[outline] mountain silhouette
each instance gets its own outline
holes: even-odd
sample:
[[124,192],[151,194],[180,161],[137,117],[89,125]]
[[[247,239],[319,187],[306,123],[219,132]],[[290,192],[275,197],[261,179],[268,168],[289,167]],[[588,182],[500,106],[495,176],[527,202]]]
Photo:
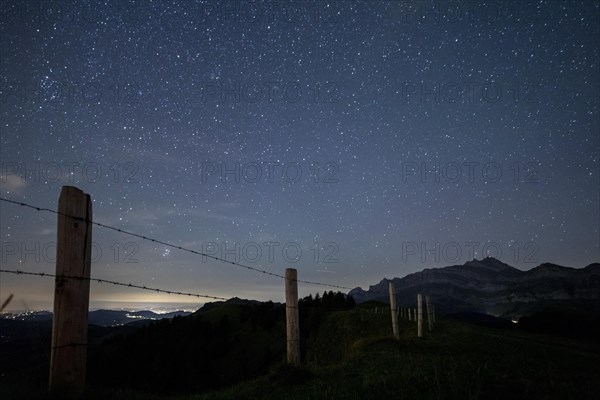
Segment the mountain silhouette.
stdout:
[[[417,294],[421,293],[429,296],[436,305],[436,311],[443,313],[473,312],[515,318],[537,312],[551,305],[585,305],[600,309],[600,263],[594,263],[579,269],[566,267],[550,263],[544,263],[527,271],[517,269],[492,257],[488,257],[481,260],[474,259],[462,265],[454,265],[441,268],[432,268],[410,274],[402,278],[392,278],[397,296],[397,305],[405,307],[416,307]],[[389,302],[388,279],[384,279],[379,283],[366,290],[356,288],[349,292],[357,303],[374,300]]]

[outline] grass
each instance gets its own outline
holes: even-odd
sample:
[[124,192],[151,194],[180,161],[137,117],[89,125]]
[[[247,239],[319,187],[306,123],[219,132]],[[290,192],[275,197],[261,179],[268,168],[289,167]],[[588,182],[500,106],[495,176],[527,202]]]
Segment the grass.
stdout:
[[332,314],[327,320],[307,355],[308,362],[301,368],[278,367],[267,376],[220,391],[193,396],[177,397],[182,400],[267,399],[379,399],[383,398],[404,399],[565,399],[595,399],[600,389],[600,347],[595,344],[479,327],[444,318],[436,326],[436,330],[422,339],[416,338],[416,323],[400,320],[401,338],[397,341],[385,333],[391,331],[389,316],[369,314],[355,310]]
[[[392,338],[389,314],[373,314],[359,308],[353,310],[328,313],[318,330],[307,342],[308,349],[302,367],[294,367],[281,363],[273,368],[267,375],[224,389],[201,394],[161,397],[150,394],[99,387],[89,387],[86,399],[166,399],[185,400],[266,399],[306,400],[313,399],[417,399],[422,400],[467,399],[595,399],[600,391],[600,343],[567,339],[517,331],[486,328],[444,318],[438,321],[433,332],[426,332],[426,338],[416,338],[416,323],[400,319],[400,340]],[[40,395],[20,398],[45,398]],[[0,397],[7,398],[0,388]]]

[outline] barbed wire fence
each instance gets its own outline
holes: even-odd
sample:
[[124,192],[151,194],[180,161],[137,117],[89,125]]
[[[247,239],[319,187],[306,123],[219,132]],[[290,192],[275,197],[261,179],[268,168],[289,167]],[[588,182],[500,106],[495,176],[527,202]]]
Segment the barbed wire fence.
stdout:
[[[230,299],[222,296],[146,286],[142,284],[122,282],[90,276],[90,261],[91,229],[93,225],[139,239],[227,264],[267,276],[283,279],[285,283],[285,303],[288,364],[300,365],[299,309],[303,308],[319,308],[323,310],[332,310],[325,303],[309,305],[298,300],[298,283],[348,290],[352,288],[336,284],[298,279],[296,269],[287,268],[284,275],[264,269],[254,267],[179,245],[143,234],[93,221],[91,210],[91,197],[76,188],[64,186],[58,203],[60,211],[27,203],[0,197],[0,201],[39,212],[51,213],[58,216],[57,230],[59,241],[56,260],[58,260],[61,248],[71,236],[83,245],[83,249],[72,251],[68,257],[64,258],[64,263],[56,263],[56,273],[38,272],[0,268],[0,273],[19,275],[55,278],[55,306],[53,322],[51,356],[53,360],[59,359],[61,363],[58,367],[50,362],[50,392],[65,393],[65,384],[75,393],[82,393],[85,379],[85,350],[87,346],[87,316],[89,300],[89,282],[142,290],[165,294],[226,301]],[[391,306],[386,308],[391,311],[394,336],[398,339],[398,310],[395,305],[393,289],[390,282],[390,294]],[[72,328],[67,329],[60,317],[63,312],[75,321],[67,325]],[[419,293],[419,337],[422,336],[421,311],[421,296]],[[76,223],[67,225],[66,220],[83,221],[84,230]],[[64,347],[82,348],[57,355]],[[68,285],[73,292],[66,296],[63,285]],[[386,311],[375,308],[375,315]],[[76,379],[66,378],[73,375]],[[54,379],[60,383],[53,384]],[[77,257],[83,257],[80,262]],[[61,307],[56,310],[57,304]]]
[[[285,275],[233,261],[157,238],[101,223],[93,221],[90,195],[73,186],[63,186],[59,200],[58,210],[0,197],[0,202],[18,206],[38,212],[44,212],[57,215],[57,235],[58,239],[56,273],[26,271],[19,269],[0,269],[0,274],[13,274],[19,276],[49,277],[55,279],[55,296],[51,346],[49,391],[54,394],[79,396],[84,393],[86,368],[86,356],[88,337],[87,333],[89,301],[89,286],[91,282],[149,291],[157,293],[227,301],[226,297],[146,286],[142,284],[120,282],[108,279],[92,277],[90,273],[90,251],[92,226],[96,226],[153,243],[234,266],[267,276],[283,279],[285,283],[285,304],[288,363],[298,365],[300,361],[298,283],[350,290],[351,288],[335,284],[297,279],[297,270],[290,268],[285,269]],[[72,240],[81,247],[67,249],[67,240]]]
[[[229,260],[182,246],[176,245],[165,240],[158,239],[120,228],[82,218],[71,216],[49,208],[36,206],[26,203],[0,197],[0,201],[42,212],[47,212],[59,215],[63,215],[73,219],[88,223],[110,230],[157,244],[161,244],[168,247],[193,254],[198,256],[207,257],[216,261],[242,268],[265,275],[279,278],[286,280],[285,276],[280,274],[246,265],[238,262]],[[226,297],[197,293],[193,293],[175,290],[151,287],[140,284],[120,282],[111,280],[91,277],[89,278],[84,278],[80,276],[70,276],[58,275],[50,273],[25,271],[17,269],[16,270],[0,269],[0,273],[45,277],[82,279],[101,284],[108,284],[123,287],[143,290],[170,295],[184,296],[216,300],[228,301]],[[312,285],[348,290],[352,290],[352,288],[335,284],[297,279],[292,279],[292,281]],[[340,308],[333,308],[320,305],[310,306],[306,304],[302,304],[297,308],[318,308],[324,310],[340,310]],[[376,307],[371,310],[365,312],[376,314],[389,312],[390,307]],[[401,314],[398,309],[397,314]],[[406,316],[407,319],[412,319]]]
[[[162,245],[198,256],[206,257],[219,262],[232,265],[238,267],[258,273],[283,279],[287,279],[284,275],[246,265],[238,262],[229,260],[200,251],[177,245],[164,240],[154,238],[144,235],[91,220],[64,214],[56,210],[44,207],[40,207],[25,203],[0,197],[0,201],[31,209],[40,212],[47,212],[68,217],[77,220],[94,225],[153,243]],[[212,298],[216,297],[186,293],[170,290],[147,288],[143,285],[127,284],[105,280],[99,280],[95,278],[89,280],[98,282],[102,281],[116,285],[148,290],[170,294]],[[319,282],[295,279],[296,282],[311,285],[327,287],[346,290],[352,290],[352,288],[323,282]],[[0,272],[20,274],[15,270],[1,270]],[[48,273],[39,276],[50,276]],[[27,274],[30,275],[40,275],[38,274]],[[21,270],[21,274],[25,273]]]
[[148,287],[144,285],[132,284],[97,278],[76,276],[60,275],[48,273],[40,273],[17,270],[12,270],[0,269],[0,273],[6,273],[20,275],[24,275],[59,278],[66,278],[78,280],[88,280],[91,282],[96,282],[102,284],[108,284],[151,291],[154,292],[176,295],[204,298],[216,300],[228,300],[228,298],[203,294],[183,292],[179,291]]

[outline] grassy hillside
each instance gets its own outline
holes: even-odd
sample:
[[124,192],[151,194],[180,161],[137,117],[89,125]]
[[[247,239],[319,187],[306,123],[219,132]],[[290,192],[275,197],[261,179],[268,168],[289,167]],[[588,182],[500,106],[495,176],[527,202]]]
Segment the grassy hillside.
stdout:
[[[346,311],[306,310],[300,314],[303,326],[304,365],[299,369],[284,364],[285,333],[282,307],[276,305],[250,306],[223,304],[196,316],[158,323],[135,334],[114,338],[101,348],[103,356],[93,355],[97,367],[111,369],[117,375],[139,380],[139,384],[120,382],[125,389],[103,382],[97,370],[90,370],[91,379],[86,399],[160,399],[197,400],[252,399],[461,399],[595,399],[600,389],[600,343],[504,329],[486,328],[442,317],[433,331],[423,339],[416,338],[416,323],[400,319],[401,339],[392,339],[389,313],[374,314],[371,309],[377,304],[369,304]],[[221,377],[228,369],[244,376],[243,381]],[[153,390],[162,373],[163,381],[170,383],[158,391]],[[175,355],[168,364],[161,364],[168,356],[162,347]],[[146,347],[147,355],[136,353]],[[203,352],[201,358],[195,358],[198,351]],[[140,346],[142,342],[156,347]],[[110,346],[119,356],[110,353]],[[135,375],[135,368],[144,373]],[[192,332],[186,325],[197,328]],[[0,397],[5,398],[0,387]]]
[[266,377],[219,392],[180,398],[209,400],[226,399],[441,399],[595,399],[600,389],[600,349],[597,344],[567,340],[475,326],[448,319],[439,321],[434,332],[423,339],[416,339],[416,324],[401,320],[401,339],[397,342],[386,333],[391,331],[388,315],[367,314],[360,310],[332,313],[324,323],[307,356],[309,362],[301,369],[279,367]]
[[285,355],[284,306],[275,303],[235,304],[226,303],[208,308],[189,317],[176,317],[171,320],[163,320],[130,334],[115,337],[95,349],[90,358],[89,380],[92,385],[133,388],[141,391],[160,394],[187,393],[226,387],[241,381],[262,376]]

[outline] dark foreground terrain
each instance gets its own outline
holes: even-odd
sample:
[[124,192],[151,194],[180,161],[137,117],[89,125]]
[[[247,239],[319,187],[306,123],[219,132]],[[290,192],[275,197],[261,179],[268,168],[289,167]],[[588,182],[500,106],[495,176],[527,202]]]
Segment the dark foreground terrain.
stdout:
[[[141,328],[90,329],[90,336],[95,338],[89,350],[88,389],[85,398],[96,399],[361,399],[596,399],[600,389],[600,343],[586,332],[570,331],[559,323],[557,328],[550,323],[564,317],[570,310],[558,310],[524,321],[527,330],[474,315],[438,318],[435,328],[422,339],[416,337],[416,323],[400,319],[401,339],[396,340],[391,337],[389,312],[380,312],[384,304],[369,302],[348,310],[353,304],[338,303],[325,309],[312,303],[301,310],[303,366],[296,368],[285,365],[285,308],[280,304],[233,301],[211,305],[190,316],[156,322]],[[48,362],[48,332],[40,330],[9,347],[4,343],[1,348],[0,399],[44,399]],[[579,330],[598,323],[597,316],[582,313],[588,321],[575,326]]]

